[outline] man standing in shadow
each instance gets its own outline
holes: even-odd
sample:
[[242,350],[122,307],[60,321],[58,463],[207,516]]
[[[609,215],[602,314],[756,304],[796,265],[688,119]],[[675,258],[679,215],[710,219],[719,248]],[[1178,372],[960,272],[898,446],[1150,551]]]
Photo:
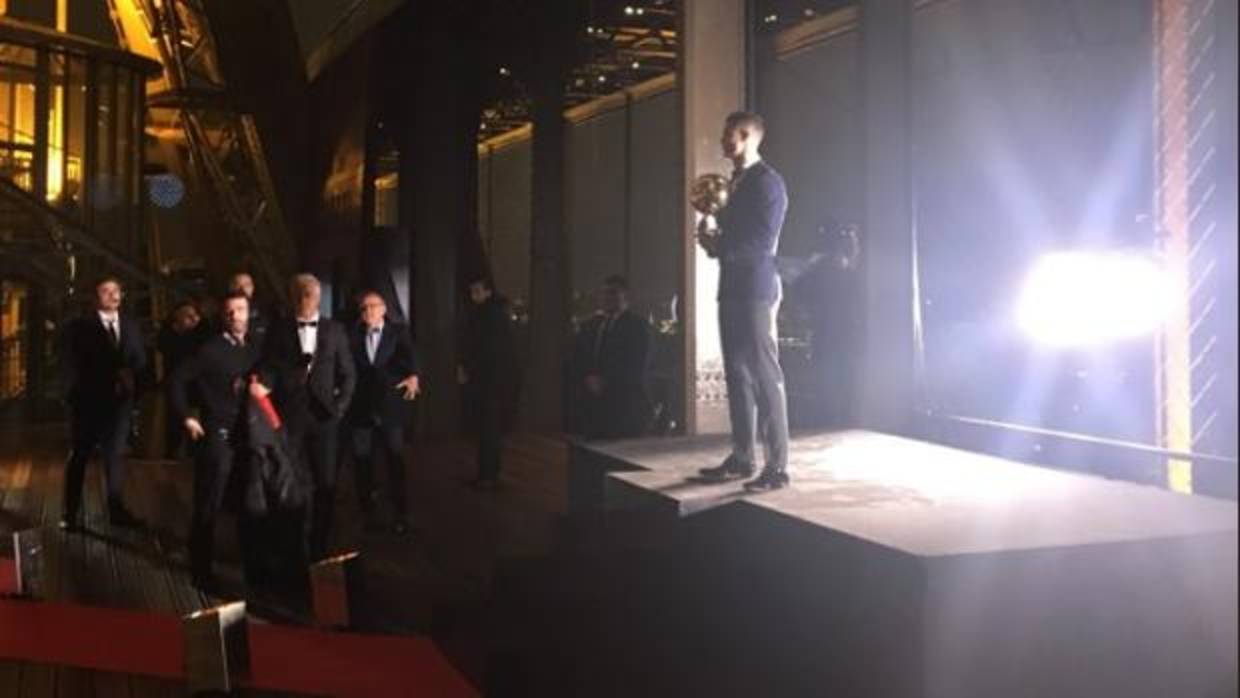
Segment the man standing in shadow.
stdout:
[[776,323],[783,288],[776,266],[776,250],[789,201],[783,179],[758,153],[764,134],[764,120],[755,113],[735,112],[726,118],[721,143],[724,156],[733,161],[734,168],[727,205],[715,216],[707,215],[700,221],[698,240],[709,256],[719,259],[719,320],[731,425],[732,452],[721,465],[701,470],[702,477],[715,480],[750,477],[755,471],[755,436],[761,436],[767,454],[762,474],[744,485],[748,491],[776,490],[788,485],[788,424],[784,378],[779,362]]
[[142,523],[124,505],[125,465],[122,455],[130,430],[133,408],[137,392],[137,378],[146,366],[147,359],[140,331],[134,319],[120,312],[122,288],[118,278],[105,275],[94,284],[94,308],[67,325],[64,338],[64,377],[71,420],[72,447],[66,466],[64,481],[62,530],[80,530],[83,526],[81,506],[86,464],[94,449],[99,448],[105,469],[109,521],[115,526],[140,527]]
[[575,392],[582,417],[582,432],[587,438],[600,439],[633,438],[641,436],[648,428],[651,416],[646,384],[650,340],[648,326],[645,320],[629,309],[627,280],[621,276],[613,275],[606,278],[602,289],[600,310],[579,332],[575,362],[577,369]]

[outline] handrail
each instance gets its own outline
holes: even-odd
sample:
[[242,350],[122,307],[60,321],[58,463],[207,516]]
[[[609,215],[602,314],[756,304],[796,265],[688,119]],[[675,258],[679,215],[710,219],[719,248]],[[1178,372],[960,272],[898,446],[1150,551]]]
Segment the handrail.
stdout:
[[65,213],[50,206],[9,180],[0,177],[0,196],[15,203],[32,216],[50,236],[53,244],[57,242],[56,237],[63,235],[67,241],[89,253],[103,258],[119,272],[141,283],[184,291],[183,285],[172,279],[154,274],[130,261],[126,255],[96,238],[91,231]]
[[1240,459],[1218,455],[1178,451],[1140,443],[1094,436],[1090,435],[965,416],[927,411],[926,415],[931,418],[951,422],[1005,430],[1072,441],[1121,450],[1125,450],[1173,459],[1233,466],[1240,465]]

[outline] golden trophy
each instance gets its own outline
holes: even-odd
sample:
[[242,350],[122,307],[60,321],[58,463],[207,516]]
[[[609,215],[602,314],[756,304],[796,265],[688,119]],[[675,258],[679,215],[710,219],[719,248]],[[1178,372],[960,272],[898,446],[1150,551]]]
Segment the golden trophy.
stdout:
[[726,176],[718,174],[705,174],[700,176],[694,181],[690,191],[690,202],[694,209],[703,215],[714,215],[727,204],[730,183]]
[[709,219],[727,205],[730,189],[730,180],[721,174],[705,174],[696,178],[691,186],[689,199],[691,206],[704,217],[699,223],[696,239],[710,257],[716,257],[719,240],[718,230],[707,226],[713,222]]

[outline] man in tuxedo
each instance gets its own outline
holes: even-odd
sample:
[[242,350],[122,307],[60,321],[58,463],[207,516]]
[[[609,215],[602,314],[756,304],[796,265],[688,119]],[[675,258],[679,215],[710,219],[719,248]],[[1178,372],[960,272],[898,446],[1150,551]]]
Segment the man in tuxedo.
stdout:
[[[195,462],[193,489],[194,506],[189,541],[192,575],[195,586],[208,591],[216,587],[212,569],[215,520],[221,508],[237,453],[243,438],[248,379],[258,363],[259,351],[247,333],[249,299],[238,291],[225,296],[221,304],[221,331],[208,338],[201,347],[174,370],[168,381],[168,394],[174,418],[193,443]],[[239,520],[238,536],[248,583],[262,583],[253,576],[257,570],[255,536],[247,535],[246,524]]]
[[388,467],[387,490],[394,514],[393,532],[404,535],[408,530],[404,458],[404,425],[408,418],[408,407],[419,393],[419,378],[415,350],[408,328],[386,319],[386,303],[376,291],[366,291],[359,300],[359,321],[350,332],[350,346],[357,375],[357,387],[347,418],[360,506],[370,528],[374,527],[374,509],[379,497],[374,484],[372,467],[375,454],[381,453]]
[[292,293],[293,317],[272,323],[263,344],[262,381],[252,385],[251,394],[262,398],[272,391],[275,406],[284,420],[293,457],[313,485],[307,551],[314,560],[325,558],[334,512],[337,477],[337,446],[339,425],[353,397],[356,375],[345,329],[340,323],[319,316],[321,285],[312,274],[299,274],[293,278]]
[[248,300],[250,308],[248,328],[249,341],[261,349],[269,328],[271,319],[260,303],[255,299],[255,283],[251,274],[245,271],[238,271],[230,277],[227,286],[227,293],[243,293]]
[[86,463],[96,446],[100,449],[105,469],[109,520],[114,525],[138,528],[142,524],[124,505],[125,464],[122,455],[130,429],[138,376],[146,366],[146,354],[136,321],[120,312],[123,291],[118,279],[108,276],[100,279],[94,286],[94,309],[67,324],[64,339],[64,360],[66,395],[71,415],[72,448],[65,467],[62,530],[79,530],[82,526],[81,503]]
[[749,477],[755,470],[755,435],[760,435],[767,451],[763,472],[744,487],[757,492],[787,486],[788,426],[784,377],[779,363],[776,320],[783,290],[776,266],[776,251],[789,200],[782,177],[760,157],[759,148],[765,131],[760,115],[739,111],[727,116],[721,140],[722,152],[735,166],[728,203],[716,216],[705,216],[700,223],[698,239],[706,252],[721,263],[718,293],[720,329],[731,422],[732,452],[722,465],[701,470],[703,477],[718,479]]
[[584,435],[590,438],[633,438],[644,433],[650,419],[650,406],[645,384],[649,345],[649,333],[646,321],[628,308],[628,284],[624,277],[614,275],[605,279],[601,294],[601,309],[580,332],[575,362],[579,368],[577,395],[584,418]]

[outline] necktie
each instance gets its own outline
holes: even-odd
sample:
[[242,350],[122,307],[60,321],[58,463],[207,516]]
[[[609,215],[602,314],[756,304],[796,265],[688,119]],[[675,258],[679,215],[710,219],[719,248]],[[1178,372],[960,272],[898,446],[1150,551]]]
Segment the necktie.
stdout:
[[111,343],[114,347],[119,346],[119,335],[117,331],[115,320],[111,320],[106,323],[107,332]]
[[318,321],[298,321],[298,328],[317,328]]
[[610,315],[605,318],[600,327],[596,338],[594,350],[594,359],[597,364],[607,333],[615,317]]
[[377,329],[370,329],[367,334],[367,353],[371,364],[374,364],[377,352],[377,346],[379,342],[380,334],[380,330],[376,328]]

